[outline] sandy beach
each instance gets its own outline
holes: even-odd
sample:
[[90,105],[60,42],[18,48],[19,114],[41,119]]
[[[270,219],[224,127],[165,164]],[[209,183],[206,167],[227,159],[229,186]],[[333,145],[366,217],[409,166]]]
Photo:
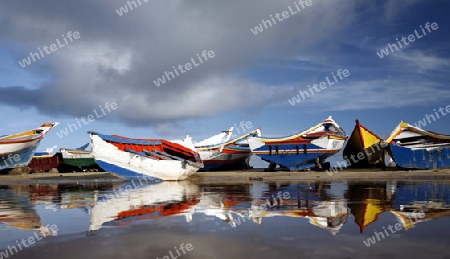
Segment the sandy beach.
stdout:
[[112,173],[102,172],[76,172],[72,173],[42,173],[19,175],[0,175],[0,183],[4,184],[13,183],[18,184],[36,183],[49,181],[54,182],[61,182],[94,181],[99,181],[103,182],[114,181],[121,181],[121,178]]
[[[384,170],[378,169],[347,169],[336,172],[330,176],[326,171],[287,171],[265,172],[263,168],[246,170],[207,172],[198,172],[187,180],[196,183],[243,183],[253,181],[337,181],[345,180],[362,181],[397,180],[433,180],[450,181],[450,169],[428,170],[404,170],[388,169]],[[77,172],[75,173],[43,173],[23,175],[0,175],[0,183],[18,183],[54,181],[61,182],[86,181],[122,181],[122,179],[113,173],[97,172]]]
[[450,181],[450,169],[434,170],[421,170],[403,171],[389,169],[385,170],[375,169],[345,169],[331,175],[331,176],[324,171],[287,171],[265,172],[261,169],[253,169],[255,170],[241,171],[209,172],[199,172],[190,179],[192,181],[202,183],[225,182],[229,181],[232,182],[265,181],[339,181],[343,180],[362,181],[397,180],[443,180]]

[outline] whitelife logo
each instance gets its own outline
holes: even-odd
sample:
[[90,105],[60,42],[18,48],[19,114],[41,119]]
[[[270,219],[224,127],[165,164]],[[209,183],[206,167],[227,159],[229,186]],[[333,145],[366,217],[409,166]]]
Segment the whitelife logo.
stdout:
[[31,59],[34,63],[38,60],[39,60],[45,56],[43,50],[48,55],[65,46],[77,39],[81,38],[80,32],[76,31],[72,33],[72,31],[68,31],[66,36],[62,34],[63,44],[59,39],[55,39],[57,44],[54,43],[49,46],[45,45],[42,49],[38,46],[38,52],[32,53],[34,52],[30,52],[29,56],[21,61],[18,62],[21,67],[24,68],[29,65],[31,65]]
[[[203,63],[205,61],[209,61],[208,57],[211,59],[215,57],[215,53],[211,50],[207,52],[204,50],[200,56],[197,52],[197,57],[200,64],[196,63],[195,59],[191,58],[192,63],[189,62],[184,65],[178,65],[178,70],[179,68],[180,72],[184,74],[186,72],[192,69],[192,64],[196,67]],[[158,78],[152,82],[158,87],[161,85],[166,83],[166,77],[168,81],[169,81],[180,75],[176,67],[175,66],[171,67],[174,69],[175,75],[173,72],[169,72],[165,71],[163,76]],[[182,69],[184,68],[185,70]]]
[[279,23],[280,22],[288,18],[292,15],[294,15],[298,13],[306,8],[312,5],[312,1],[310,0],[300,0],[299,3],[295,2],[294,3],[297,11],[293,10],[289,5],[288,7],[289,13],[288,11],[284,11],[280,13],[276,13],[274,19],[273,15],[270,15],[270,19],[266,20],[262,19],[262,23],[255,27],[250,29],[253,34],[256,35],[263,32],[265,28],[266,30],[271,27],[277,24],[277,19]]
[[[414,30],[415,35],[411,34],[407,37],[402,37],[400,41],[396,38],[398,46],[398,48],[396,44],[387,44],[387,47],[384,49],[382,49],[378,52],[376,52],[380,59],[384,58],[384,57],[389,55],[389,54],[399,50],[399,48],[403,48],[401,41],[406,46],[418,39],[422,38],[427,34],[425,30],[426,29],[430,34],[431,32],[430,27],[432,30],[436,30],[439,28],[437,23],[435,22],[431,23],[427,22],[424,29],[421,24],[420,26],[421,30],[423,34],[424,35],[420,35],[420,33],[416,30]],[[408,41],[405,40],[407,39]]]

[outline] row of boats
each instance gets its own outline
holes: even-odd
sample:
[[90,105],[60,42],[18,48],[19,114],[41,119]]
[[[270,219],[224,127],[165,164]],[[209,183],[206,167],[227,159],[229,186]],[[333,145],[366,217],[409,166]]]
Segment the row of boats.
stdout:
[[[328,170],[331,164],[325,160],[337,153],[342,149],[346,167],[371,167],[384,164],[387,158],[392,159],[398,167],[416,169],[433,169],[450,167],[450,136],[424,130],[406,123],[402,121],[387,138],[383,139],[365,127],[358,120],[352,133],[349,138],[345,132],[330,116],[320,123],[300,133],[283,137],[262,137],[260,128],[233,139],[233,127],[216,135],[199,142],[193,142],[190,136],[182,140],[149,139],[145,138],[132,138],[116,135],[108,135],[89,131],[91,151],[80,149],[60,149],[61,155],[80,168],[94,162],[105,171],[114,173],[128,180],[136,179],[157,180],[185,180],[200,170],[221,169],[237,169],[249,167],[249,157],[253,154],[270,163],[270,169],[299,170],[314,168]],[[37,154],[36,149],[40,141],[57,123],[46,123],[36,129],[12,135],[0,137],[0,169],[7,169],[28,166],[33,157],[50,156],[50,154]]]

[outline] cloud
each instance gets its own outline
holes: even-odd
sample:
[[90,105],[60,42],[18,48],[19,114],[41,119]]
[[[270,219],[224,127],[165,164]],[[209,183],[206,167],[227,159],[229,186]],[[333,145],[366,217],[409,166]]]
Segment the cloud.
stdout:
[[[406,80],[380,79],[368,81],[351,80],[351,76],[332,85],[295,105],[295,107],[309,107],[316,111],[344,111],[400,107],[419,106],[429,105],[430,100],[437,102],[448,100],[450,94],[450,90],[443,85],[428,81],[419,81],[414,82]],[[292,98],[298,94],[298,88],[291,87],[291,94],[282,101],[280,97],[280,104],[291,106],[287,100]],[[306,91],[307,87],[303,87],[302,91]]]
[[[128,3],[120,0],[102,1],[67,1],[63,6],[56,0],[31,1],[33,0],[3,2],[0,12],[0,22],[5,25],[0,29],[0,46],[15,46],[10,53],[16,61],[22,60],[39,47],[47,46],[69,31],[79,31],[81,38],[37,61],[24,69],[32,75],[45,74],[49,79],[38,87],[4,85],[0,90],[0,104],[23,107],[34,107],[41,113],[52,115],[84,116],[106,102],[117,101],[119,109],[105,119],[116,119],[131,125],[151,125],[208,116],[241,109],[254,109],[272,100],[277,100],[288,94],[282,84],[269,84],[243,74],[265,61],[267,57],[280,60],[292,57],[305,57],[319,63],[328,62],[326,49],[335,47],[341,34],[356,22],[357,11],[367,4],[360,1],[325,1],[313,0],[313,5],[255,36],[249,31],[264,19],[288,9],[294,3],[290,0],[270,1],[209,1],[205,0],[187,1],[164,1],[152,0],[120,17],[115,10]],[[159,87],[154,86],[153,81],[180,64],[185,64],[203,50],[214,50],[216,57]],[[386,7],[391,13],[396,9],[393,3]],[[313,52],[313,56],[298,54]],[[304,65],[298,67],[307,70]],[[319,72],[324,71],[319,65]]]
[[450,60],[432,55],[432,54],[428,55],[419,50],[412,50],[408,51],[400,51],[392,54],[397,58],[402,65],[403,69],[408,66],[411,70],[415,70],[418,73],[425,74],[431,70],[433,71],[442,70],[447,71],[450,66]]

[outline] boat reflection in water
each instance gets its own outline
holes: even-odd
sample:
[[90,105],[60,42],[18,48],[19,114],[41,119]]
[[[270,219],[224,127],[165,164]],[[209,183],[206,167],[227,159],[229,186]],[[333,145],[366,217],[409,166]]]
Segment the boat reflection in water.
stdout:
[[257,220],[260,224],[263,217],[272,217],[276,216],[302,218],[308,219],[309,223],[313,225],[326,230],[335,236],[347,220],[348,214],[347,202],[328,193],[330,185],[322,182],[312,184],[290,184],[277,189],[273,186],[269,192],[257,198],[253,202],[249,216],[255,218],[261,217]]
[[34,203],[35,197],[28,186],[19,186],[21,185],[14,186],[0,186],[0,224],[2,224],[8,228],[13,228],[23,230],[34,231],[41,236],[53,236],[58,235],[48,225],[44,223],[35,208]]
[[397,220],[402,224],[405,230],[410,229],[419,223],[446,217],[450,217],[450,187],[443,183],[434,182],[430,183],[417,185],[418,184],[413,184],[399,183],[396,194],[397,198],[394,200],[392,213],[396,216]]
[[[176,215],[185,217],[187,222],[191,222],[194,214],[206,218],[214,217],[234,228],[246,222],[251,222],[261,225],[264,218],[277,217],[303,218],[313,225],[336,235],[348,221],[349,217],[353,217],[353,221],[358,225],[361,234],[368,225],[377,221],[380,215],[384,213],[393,213],[406,230],[419,222],[437,218],[450,216],[450,202],[448,197],[443,200],[436,196],[448,195],[444,185],[436,189],[424,188],[393,182],[371,183],[348,183],[345,191],[340,194],[330,192],[331,184],[322,182],[306,184],[272,184],[260,182],[247,185],[232,185],[228,184],[206,185],[198,185],[185,181],[180,182],[160,182],[135,188],[118,195],[117,191],[110,191],[110,194],[104,192],[97,200],[90,213],[90,230],[97,230],[104,226],[118,226],[128,224],[135,221],[150,220]],[[421,190],[434,193],[435,197],[419,192]],[[115,198],[106,199],[113,192]],[[425,215],[418,218],[418,213]],[[415,187],[414,192],[408,190]]]
[[367,226],[378,220],[380,214],[392,210],[392,200],[395,195],[395,187],[390,183],[349,183],[345,196],[349,202],[349,207],[354,218],[355,223],[359,226],[360,232],[361,234]]
[[349,202],[349,207],[355,219],[355,223],[360,227],[360,232],[363,233],[364,228],[378,220],[379,216],[384,213],[392,213],[402,225],[405,230],[411,229],[415,224],[429,220],[450,216],[450,199],[449,186],[443,183],[433,182],[433,184],[396,182],[385,182],[381,183],[349,183],[348,188],[345,195]]
[[122,186],[110,192],[105,193],[96,199],[97,201],[90,212],[90,231],[97,230],[104,226],[116,226],[128,224],[134,221],[143,220],[150,220],[173,215],[185,215],[187,221],[192,221],[193,207],[200,202],[199,195],[199,187],[186,181],[172,182],[155,182],[144,185],[140,185],[136,187],[130,183],[126,183]]
[[[180,222],[189,222],[189,226],[199,225],[199,230],[217,226],[223,230],[236,228],[244,224],[248,227],[258,227],[265,228],[274,224],[280,225],[288,224],[278,218],[302,218],[307,222],[334,235],[344,230],[344,226],[354,222],[359,228],[360,234],[368,226],[379,220],[381,214],[385,213],[392,216],[384,219],[400,222],[406,231],[422,222],[450,216],[450,185],[436,181],[420,182],[379,182],[357,183],[327,182],[293,183],[289,182],[267,183],[260,181],[255,181],[248,184],[195,184],[188,181],[179,182],[156,182],[135,186],[130,183],[88,184],[2,186],[0,190],[0,232],[9,229],[39,231],[44,235],[52,234],[44,226],[58,222],[58,231],[64,234],[98,230],[105,227],[118,227],[136,222],[152,221],[157,219],[165,220],[172,216],[182,216],[181,220],[177,218],[169,218]],[[83,220],[69,220],[68,216],[76,219],[83,218]],[[207,227],[204,222],[215,222]],[[261,226],[263,221],[267,221],[267,225]],[[161,220],[161,225],[168,222]]]
[[322,183],[314,184],[290,184],[280,185],[260,183],[259,189],[253,185],[214,185],[198,186],[185,181],[183,182],[164,182],[133,189],[119,195],[115,193],[114,198],[106,199],[107,194],[103,195],[92,209],[90,230],[97,230],[104,226],[117,226],[140,220],[148,220],[175,215],[185,215],[186,221],[191,222],[193,213],[205,217],[215,217],[228,224],[232,227],[236,227],[247,220],[258,224],[262,223],[263,218],[279,216],[280,217],[292,217],[308,219],[311,224],[327,230],[335,235],[347,220],[349,213],[346,201],[327,194],[327,185]]

